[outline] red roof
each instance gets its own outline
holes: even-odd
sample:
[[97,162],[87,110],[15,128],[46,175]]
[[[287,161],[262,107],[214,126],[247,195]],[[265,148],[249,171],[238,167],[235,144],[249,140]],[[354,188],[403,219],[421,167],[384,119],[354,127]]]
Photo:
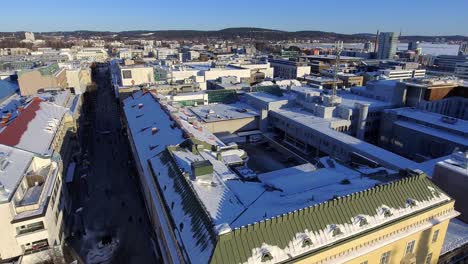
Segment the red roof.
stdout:
[[19,116],[12,121],[0,134],[0,144],[11,146],[16,146],[20,141],[23,134],[27,129],[29,122],[34,119],[36,115],[36,111],[40,109],[40,104],[42,100],[36,97],[32,101],[24,110],[19,113]]

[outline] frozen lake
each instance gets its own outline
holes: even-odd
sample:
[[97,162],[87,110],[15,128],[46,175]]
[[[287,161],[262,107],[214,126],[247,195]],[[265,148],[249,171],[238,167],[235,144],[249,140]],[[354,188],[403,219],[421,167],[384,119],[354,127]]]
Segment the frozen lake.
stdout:
[[[420,47],[422,48],[422,53],[429,55],[457,55],[459,47],[459,44],[446,44],[424,43],[420,43]],[[297,44],[297,46],[305,48],[314,48],[318,47],[323,48],[331,48],[335,45],[332,43],[312,43],[308,44]],[[364,45],[363,43],[345,43],[343,48],[349,48],[362,49]],[[407,43],[398,43],[398,50],[407,50]]]

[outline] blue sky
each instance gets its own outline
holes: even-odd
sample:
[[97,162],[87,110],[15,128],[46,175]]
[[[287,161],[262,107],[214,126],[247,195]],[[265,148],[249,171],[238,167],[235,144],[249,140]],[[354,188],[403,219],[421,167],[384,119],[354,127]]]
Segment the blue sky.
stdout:
[[345,33],[372,33],[379,29],[383,31],[401,31],[405,34],[447,35],[458,34],[468,36],[468,0],[356,0],[352,1],[340,0],[291,0],[287,1],[271,0],[137,0],[130,1],[116,0],[26,0],[18,1],[4,0],[0,5],[0,31],[26,31],[95,30],[117,31],[130,30],[193,29],[206,30],[250,26],[293,31],[302,30],[318,30]]

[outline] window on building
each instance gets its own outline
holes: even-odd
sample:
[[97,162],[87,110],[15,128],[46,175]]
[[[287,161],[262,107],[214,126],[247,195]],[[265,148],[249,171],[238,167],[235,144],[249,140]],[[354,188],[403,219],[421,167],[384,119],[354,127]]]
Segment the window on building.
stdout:
[[312,246],[312,242],[310,238],[308,237],[307,237],[303,239],[302,243],[302,247],[307,247]]
[[132,71],[130,70],[123,70],[122,73],[123,78],[126,79],[131,79],[132,77]]
[[20,235],[33,232],[44,229],[44,224],[41,220],[40,222],[32,223],[27,225],[23,225],[19,227],[16,227],[17,235]]
[[415,244],[415,240],[408,242],[406,246],[405,255],[407,255],[413,253],[414,248]]
[[432,243],[435,243],[437,241],[439,233],[439,230],[435,230],[435,231],[432,238]]
[[261,261],[264,262],[269,261],[273,259],[273,257],[269,251],[265,250],[266,251],[262,252]]
[[426,257],[425,264],[431,264],[432,258],[432,253],[429,253]]
[[31,243],[27,243],[27,244],[21,246],[25,255],[35,253],[44,250],[49,249],[49,246],[47,238],[42,240],[36,241]]
[[386,252],[381,255],[380,264],[386,264],[390,263],[390,257],[391,251],[388,251]]

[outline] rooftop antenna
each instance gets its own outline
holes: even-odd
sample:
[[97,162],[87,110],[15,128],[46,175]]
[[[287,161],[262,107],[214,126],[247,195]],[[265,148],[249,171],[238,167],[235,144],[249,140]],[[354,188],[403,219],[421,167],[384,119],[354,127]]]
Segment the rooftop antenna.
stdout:
[[378,52],[377,51],[378,46],[379,42],[379,30],[377,30],[375,41],[374,46],[374,53]]
[[332,104],[336,103],[335,102],[336,95],[337,91],[337,84],[338,74],[340,59],[340,55],[343,49],[343,41],[336,41],[335,44],[334,51],[335,49],[335,61],[333,86],[332,100]]

